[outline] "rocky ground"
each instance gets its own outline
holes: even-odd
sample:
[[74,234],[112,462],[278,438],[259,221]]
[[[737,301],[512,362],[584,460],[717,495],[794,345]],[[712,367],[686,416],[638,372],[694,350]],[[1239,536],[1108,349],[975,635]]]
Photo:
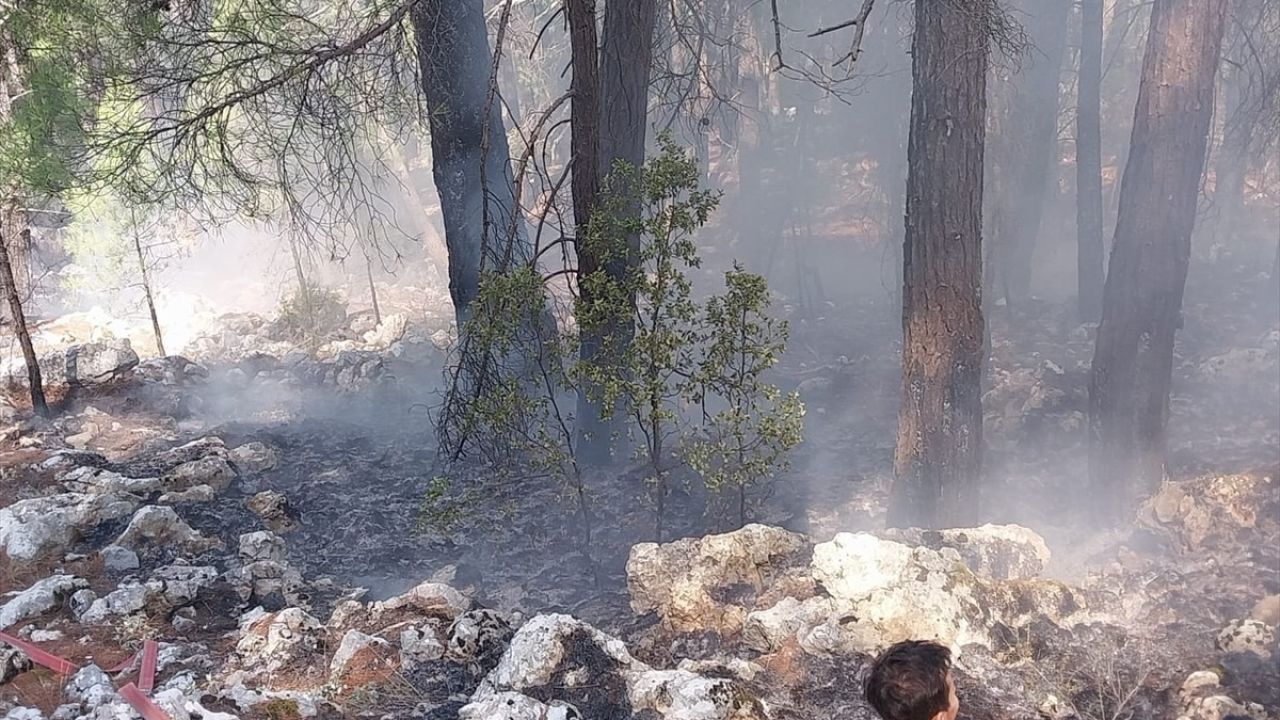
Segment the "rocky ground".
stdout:
[[[879,530],[892,433],[895,346],[857,339],[877,336],[893,318],[843,306],[803,322],[778,378],[810,401],[808,446],[759,513],[763,523],[721,534],[700,509],[671,523],[689,538],[661,544],[640,542],[650,526],[641,495],[624,480],[597,482],[599,516],[589,552],[558,488],[544,482],[499,480],[480,469],[464,482],[439,480],[422,407],[448,341],[448,329],[391,312],[380,325],[359,314],[327,341],[305,351],[282,339],[270,320],[247,315],[221,317],[174,358],[140,360],[126,341],[106,337],[43,348],[62,414],[48,423],[28,417],[15,386],[0,439],[0,627],[21,645],[0,644],[0,710],[15,718],[138,718],[128,683],[143,684],[147,641],[157,642],[154,704],[170,718],[410,717],[463,719],[722,720],[872,718],[859,686],[874,651],[904,637],[937,637],[956,649],[963,718],[1276,718],[1280,712],[1280,498],[1277,423],[1268,403],[1280,402],[1280,333],[1273,324],[1230,323],[1192,292],[1175,374],[1173,477],[1122,532],[1085,536],[1076,510],[1091,328],[1073,325],[1069,308],[1045,305],[994,327],[992,380],[986,398],[994,526],[939,532]],[[56,673],[43,651],[75,665]]]

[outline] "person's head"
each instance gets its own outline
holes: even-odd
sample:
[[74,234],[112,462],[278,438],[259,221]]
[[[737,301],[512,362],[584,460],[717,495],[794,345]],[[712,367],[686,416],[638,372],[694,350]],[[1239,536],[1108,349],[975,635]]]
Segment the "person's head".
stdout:
[[929,641],[904,641],[890,647],[875,660],[865,685],[865,698],[884,720],[955,720],[959,707],[951,671],[951,654],[947,647]]

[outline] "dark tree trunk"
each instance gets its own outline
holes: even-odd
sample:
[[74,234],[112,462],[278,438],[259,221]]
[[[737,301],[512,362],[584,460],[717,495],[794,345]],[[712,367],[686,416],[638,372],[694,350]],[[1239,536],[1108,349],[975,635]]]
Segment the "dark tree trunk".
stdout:
[[11,321],[22,351],[27,369],[31,400],[34,412],[41,416],[49,416],[49,410],[44,393],[40,369],[26,322],[21,300],[14,276],[7,247],[9,239],[0,233],[0,290],[5,296]]
[[1101,118],[1100,95],[1103,32],[1103,0],[1082,0],[1080,67],[1079,71],[1076,140],[1077,242],[1078,317],[1081,322],[1095,322],[1101,317],[1104,270],[1103,207],[1101,168]]
[[[602,42],[598,55],[598,75],[584,67],[594,80],[595,95],[587,104],[594,114],[578,111],[578,79],[574,80],[575,93],[571,134],[574,140],[574,206],[579,229],[585,226],[594,205],[596,192],[618,159],[638,168],[644,161],[649,88],[656,9],[655,0],[606,3]],[[581,456],[596,463],[608,458],[612,436],[621,416],[602,418],[602,410],[589,389],[580,394],[577,413]],[[582,328],[581,357],[586,362],[613,362],[634,332],[629,323],[614,327]],[[589,37],[594,39],[594,26],[589,34],[572,20],[575,6],[593,6],[591,0],[569,0],[575,75],[580,65],[579,48],[583,48],[585,57],[595,60],[597,53],[584,47]],[[579,275],[595,272],[602,267],[601,259],[594,256],[581,242],[577,246]],[[624,280],[631,258],[615,258],[602,265],[611,279]],[[595,167],[582,173],[594,177],[580,181],[584,192],[592,193],[589,204],[579,201],[579,162],[586,163],[593,148],[595,153]],[[589,131],[577,124],[589,125],[595,144],[583,136]],[[595,300],[584,294],[580,300],[587,305]],[[629,238],[629,244],[634,250],[640,238]],[[586,8],[578,7],[578,14],[586,16]]]
[[1103,312],[1091,371],[1089,417],[1091,496],[1097,505],[1093,517],[1111,523],[1126,518],[1138,495],[1154,488],[1165,475],[1166,433],[1175,331],[1181,326],[1181,307],[1190,254],[1190,245],[1214,104],[1214,85],[1228,0],[1155,0],[1144,60],[1129,155],[1122,180],[1116,231],[1103,297]]
[[[1051,174],[1056,164],[1060,73],[1066,45],[1066,32],[1072,5],[1058,0],[1039,0],[1023,4],[1029,17],[1026,23],[1034,47],[1026,58],[1021,72],[1009,79],[1005,89],[1008,95],[1007,116],[999,120],[999,138],[988,138],[988,169],[996,181],[988,190],[998,194],[989,200],[994,209],[987,251],[994,271],[987,275],[999,281],[994,286],[986,285],[988,303],[1002,296],[1011,309],[1020,305],[1030,297],[1033,259]],[[993,157],[997,141],[1002,151]]]
[[983,360],[984,322],[981,309],[983,156],[985,139],[985,91],[989,41],[984,26],[973,13],[952,2],[916,2],[913,45],[913,89],[908,154],[906,233],[904,244],[903,373],[894,483],[887,520],[889,525],[932,527],[971,524],[978,515],[982,441],[980,384]]
[[147,303],[154,336],[159,356],[163,357],[167,356],[163,341],[162,330],[158,319],[158,315],[146,260],[139,235],[135,229],[134,234],[134,243],[144,295]]
[[[450,291],[460,329],[478,292],[481,269],[501,270],[504,263],[531,259],[528,236],[516,205],[510,155],[501,114],[501,101],[497,98],[488,103],[492,57],[488,41],[482,0],[422,0],[413,7],[412,18],[420,68],[422,93],[428,110],[435,184],[440,198],[449,262]],[[487,133],[488,148],[482,147]]]

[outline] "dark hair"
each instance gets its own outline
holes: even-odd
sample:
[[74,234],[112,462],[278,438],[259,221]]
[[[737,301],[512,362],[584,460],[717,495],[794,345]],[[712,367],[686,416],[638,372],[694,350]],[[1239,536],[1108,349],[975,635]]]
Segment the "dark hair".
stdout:
[[884,720],[930,720],[939,713],[947,711],[950,706],[950,689],[947,678],[951,668],[951,654],[948,648],[937,643],[926,641],[904,641],[891,646],[876,659],[866,680],[864,691],[866,699]]

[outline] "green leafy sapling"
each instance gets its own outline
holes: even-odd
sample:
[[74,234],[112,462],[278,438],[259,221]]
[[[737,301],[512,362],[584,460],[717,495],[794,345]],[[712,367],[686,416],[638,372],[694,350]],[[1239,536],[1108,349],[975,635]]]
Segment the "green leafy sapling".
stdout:
[[714,492],[733,493],[739,527],[749,520],[751,491],[758,491],[786,465],[788,452],[802,441],[804,408],[797,393],[782,393],[777,387],[764,381],[764,373],[777,363],[786,345],[788,330],[786,323],[769,317],[769,292],[765,278],[736,266],[725,274],[726,291],[704,303],[704,352],[695,376],[705,421],[704,433],[686,443],[685,458],[702,477],[707,488]]
[[601,270],[578,279],[595,302],[578,307],[581,327],[635,328],[629,337],[617,332],[605,333],[606,342],[615,344],[600,356],[620,359],[579,368],[589,387],[597,388],[606,413],[625,411],[639,457],[645,462],[656,515],[656,536],[663,539],[669,473],[673,466],[683,419],[679,407],[691,399],[699,339],[698,310],[686,272],[700,264],[693,235],[718,204],[718,193],[698,189],[698,169],[695,163],[665,134],[659,138],[660,152],[641,169],[618,163],[607,180],[600,207],[593,214],[584,240],[592,245],[603,267],[625,260],[627,271],[620,280]]

